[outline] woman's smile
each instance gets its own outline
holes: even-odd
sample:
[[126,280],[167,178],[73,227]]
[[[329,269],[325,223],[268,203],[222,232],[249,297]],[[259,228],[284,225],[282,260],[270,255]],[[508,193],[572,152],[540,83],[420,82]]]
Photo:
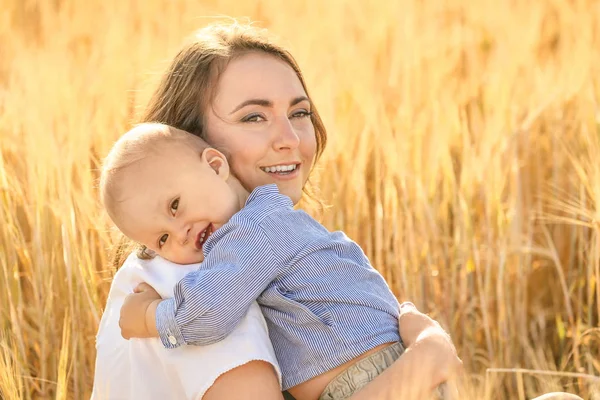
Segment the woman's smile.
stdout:
[[262,171],[269,175],[269,177],[275,180],[286,180],[286,181],[295,179],[301,175],[301,171],[302,163],[298,162],[292,162],[290,163],[285,163],[263,167],[259,167]]

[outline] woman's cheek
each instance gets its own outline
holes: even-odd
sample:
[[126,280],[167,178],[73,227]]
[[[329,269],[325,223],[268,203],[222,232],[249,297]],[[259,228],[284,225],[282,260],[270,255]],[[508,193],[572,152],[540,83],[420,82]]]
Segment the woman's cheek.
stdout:
[[237,162],[232,163],[232,171],[235,176],[240,182],[243,187],[250,192],[262,184],[267,183],[265,182],[263,183],[259,182],[259,176],[257,176],[259,173],[258,168],[253,165],[251,165],[243,160],[239,160],[239,158],[243,158],[239,153]]
[[308,134],[303,138],[301,146],[302,146],[302,154],[305,159],[310,162],[311,167],[315,160],[317,146],[316,143],[316,138],[313,130],[312,132]]

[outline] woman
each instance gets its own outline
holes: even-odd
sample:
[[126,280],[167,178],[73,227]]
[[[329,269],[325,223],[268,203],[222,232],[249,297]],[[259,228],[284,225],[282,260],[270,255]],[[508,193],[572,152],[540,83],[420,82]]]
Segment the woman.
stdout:
[[[309,177],[314,163],[322,153],[326,142],[326,131],[317,111],[308,94],[300,69],[289,53],[264,37],[262,32],[248,26],[232,25],[214,25],[200,31],[193,42],[183,48],[175,58],[150,102],[143,121],[158,121],[198,135],[214,146],[226,152],[231,160],[231,168],[246,189],[251,191],[258,186],[271,183],[277,184],[280,191],[297,203],[304,194],[311,196]],[[400,320],[400,333],[408,349],[402,357],[352,398],[383,398],[391,392],[402,398],[422,398],[450,376],[460,364],[449,338],[436,323],[409,306],[403,308]],[[204,396],[205,399],[229,399],[244,394],[244,398],[281,399],[277,373],[269,362],[249,361],[221,374]],[[296,130],[292,122],[300,106],[310,117],[314,130]],[[294,394],[300,399],[315,399],[320,396],[301,384],[294,388]],[[127,338],[127,315],[121,315],[123,329],[122,334]],[[142,261],[129,256],[124,269]],[[288,67],[283,71],[273,66],[282,62]],[[295,167],[291,173],[288,168],[277,168],[292,163]],[[347,365],[342,365],[339,372],[343,373]]]

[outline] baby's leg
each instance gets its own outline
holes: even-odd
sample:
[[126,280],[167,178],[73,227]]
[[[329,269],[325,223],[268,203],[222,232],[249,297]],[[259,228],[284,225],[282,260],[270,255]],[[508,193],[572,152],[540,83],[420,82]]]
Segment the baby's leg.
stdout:
[[329,383],[319,398],[319,400],[339,400],[348,398],[365,386],[379,375],[399,358],[404,351],[402,344],[398,342],[382,349],[356,362],[345,370]]

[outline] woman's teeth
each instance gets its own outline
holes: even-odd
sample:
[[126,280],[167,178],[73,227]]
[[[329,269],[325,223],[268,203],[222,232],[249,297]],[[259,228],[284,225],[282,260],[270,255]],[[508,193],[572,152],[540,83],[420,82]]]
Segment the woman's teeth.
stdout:
[[297,167],[297,164],[293,164],[289,165],[281,165],[269,167],[262,167],[261,169],[266,172],[269,173],[286,172],[290,172],[294,171]]

